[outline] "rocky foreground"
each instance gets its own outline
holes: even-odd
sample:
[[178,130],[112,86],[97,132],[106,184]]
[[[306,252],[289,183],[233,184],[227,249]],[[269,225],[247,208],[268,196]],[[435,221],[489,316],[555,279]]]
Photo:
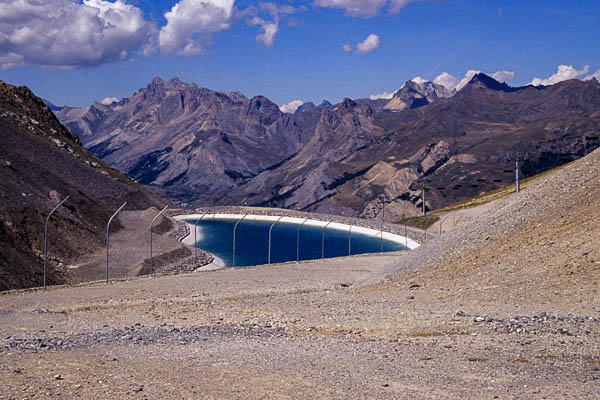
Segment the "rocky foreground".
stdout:
[[257,398],[501,398],[561,398],[593,399],[600,398],[600,226],[600,151],[540,179],[521,193],[490,207],[487,213],[412,252],[380,256],[360,256],[324,261],[136,279],[111,283],[3,293],[0,297],[0,398]]

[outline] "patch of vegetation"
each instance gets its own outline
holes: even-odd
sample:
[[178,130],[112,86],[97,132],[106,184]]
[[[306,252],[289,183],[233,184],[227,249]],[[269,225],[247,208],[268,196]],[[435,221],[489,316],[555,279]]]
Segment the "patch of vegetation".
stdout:
[[421,216],[404,218],[393,222],[394,224],[411,226],[422,230],[426,230],[430,228],[434,224],[440,220],[440,218],[436,216],[427,215],[425,216]]

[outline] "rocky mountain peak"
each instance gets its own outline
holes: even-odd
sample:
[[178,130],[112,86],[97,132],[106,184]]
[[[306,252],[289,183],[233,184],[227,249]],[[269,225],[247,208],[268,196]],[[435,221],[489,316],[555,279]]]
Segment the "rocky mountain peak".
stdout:
[[449,91],[446,87],[427,81],[419,81],[409,80],[397,91],[395,93],[391,100],[383,107],[384,110],[391,111],[400,111],[406,109],[414,109],[426,105],[439,99],[440,98],[447,98],[452,96],[453,92]]
[[477,73],[465,87],[465,88],[469,87],[474,88],[485,88],[490,89],[495,91],[508,92],[514,91],[514,89],[507,84],[502,82],[500,82],[489,76],[483,73]]

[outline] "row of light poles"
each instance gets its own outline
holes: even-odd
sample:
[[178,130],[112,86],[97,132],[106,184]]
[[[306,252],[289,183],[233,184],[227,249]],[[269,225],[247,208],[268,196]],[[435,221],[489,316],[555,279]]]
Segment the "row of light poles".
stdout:
[[[274,227],[279,223],[283,216],[279,216],[269,227],[268,244],[268,255],[267,262],[270,266],[272,259],[272,232]],[[236,234],[238,225],[249,215],[245,213],[241,218],[237,220],[234,226],[233,232],[232,261],[233,267],[236,266]],[[298,226],[297,231],[296,246],[296,263],[300,261],[300,230],[309,219],[305,218]],[[326,230],[332,221],[328,221],[322,228],[321,243],[321,259],[325,259],[325,236]],[[352,230],[355,225],[353,223],[348,230],[348,255],[351,255],[352,247],[351,248],[352,234]]]
[[[47,287],[47,253],[48,231],[48,226],[50,219],[54,212],[64,204],[71,196],[67,196],[56,206],[52,210],[48,215],[45,222],[44,239],[44,257],[43,276],[43,287],[45,291]],[[120,211],[126,206],[127,202],[120,206],[114,214],[110,218],[107,224],[106,231],[106,283],[109,283],[109,255],[110,233],[110,224]],[[166,205],[153,219],[150,226],[150,275],[153,275],[153,260],[152,237],[152,228],[155,222],[168,208]]]

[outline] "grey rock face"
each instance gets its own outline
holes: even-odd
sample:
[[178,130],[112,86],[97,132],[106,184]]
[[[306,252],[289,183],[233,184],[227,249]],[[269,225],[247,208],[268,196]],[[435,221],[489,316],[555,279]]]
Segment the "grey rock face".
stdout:
[[395,93],[393,97],[383,108],[384,110],[393,111],[401,111],[405,109],[412,109],[424,106],[441,98],[447,98],[455,94],[443,86],[430,82],[426,82],[418,83],[411,80],[406,82],[402,88]]
[[108,106],[97,104],[85,109],[70,109],[58,112],[59,118],[74,134],[78,134],[86,147],[105,160],[144,184],[151,186],[175,199],[197,199],[215,196],[245,181],[294,154],[311,138],[317,121],[314,117],[283,114],[275,103],[262,96],[248,99],[239,92],[225,94],[182,82],[176,78],[166,82],[156,77],[149,85],[128,98]]
[[478,74],[457,94],[430,82],[407,82],[389,102],[345,99],[336,106],[324,101],[319,107],[309,102],[292,114],[283,114],[273,102],[261,95],[250,99],[239,93],[219,93],[174,79],[168,82],[157,79],[131,97],[109,106],[97,104],[85,109],[64,109],[57,112],[63,122],[95,153],[142,183],[150,186],[170,198],[195,205],[218,205],[249,204],[303,209],[309,211],[334,213],[343,211],[355,215],[376,216],[377,196],[385,194],[389,201],[390,219],[402,214],[416,215],[422,205],[421,192],[424,180],[431,189],[425,207],[432,209],[469,198],[512,182],[514,174],[504,174],[506,152],[526,151],[534,155],[523,170],[526,177],[588,154],[600,145],[600,140],[593,140],[600,123],[600,84],[596,81],[567,81],[553,86],[512,88],[483,74]]

